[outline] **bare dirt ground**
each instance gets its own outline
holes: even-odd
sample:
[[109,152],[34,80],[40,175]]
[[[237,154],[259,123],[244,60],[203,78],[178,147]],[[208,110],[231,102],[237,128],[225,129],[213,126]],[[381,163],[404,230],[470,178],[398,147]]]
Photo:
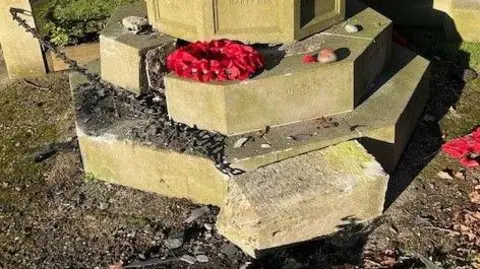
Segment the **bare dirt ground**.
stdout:
[[[75,133],[67,74],[53,74],[44,78],[14,81],[0,87],[0,268],[106,268],[120,261],[147,260],[168,235],[177,230],[193,209],[200,207],[184,200],[171,199],[97,181],[83,173],[80,156],[75,143]],[[314,242],[276,251],[256,261],[248,259],[235,249],[228,255],[219,247],[224,243],[219,236],[206,253],[210,262],[192,264],[177,261],[147,268],[181,268],[238,269],[250,262],[249,268],[282,269],[319,268],[441,268],[479,268],[480,258],[480,190],[474,190],[480,183],[480,172],[476,170],[463,171],[454,161],[438,151],[444,140],[469,133],[480,121],[480,79],[463,81],[461,75],[467,63],[480,63],[480,45],[470,46],[467,50],[455,45],[445,50],[433,48],[429,42],[436,37],[428,32],[407,31],[399,32],[413,42],[412,47],[433,61],[431,86],[434,94],[398,168],[392,177],[384,216],[366,229],[352,225],[351,231]],[[186,246],[170,253],[179,257],[190,250]],[[49,151],[51,143],[66,145],[55,152]]]

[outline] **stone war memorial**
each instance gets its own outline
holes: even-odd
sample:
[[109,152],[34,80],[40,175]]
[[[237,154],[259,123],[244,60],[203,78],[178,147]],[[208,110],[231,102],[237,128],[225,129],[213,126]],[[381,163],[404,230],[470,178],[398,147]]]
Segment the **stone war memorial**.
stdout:
[[307,241],[339,232],[352,221],[365,225],[382,214],[390,175],[395,168],[428,99],[429,61],[392,42],[392,22],[386,17],[354,0],[146,0],[119,8],[111,18],[100,37],[101,60],[88,64],[89,71],[100,75],[106,88],[92,82],[80,73],[72,73],[70,80],[76,111],[76,125],[85,172],[99,179],[166,196],[189,199],[196,203],[220,206],[216,228],[224,236],[254,258],[271,249]]

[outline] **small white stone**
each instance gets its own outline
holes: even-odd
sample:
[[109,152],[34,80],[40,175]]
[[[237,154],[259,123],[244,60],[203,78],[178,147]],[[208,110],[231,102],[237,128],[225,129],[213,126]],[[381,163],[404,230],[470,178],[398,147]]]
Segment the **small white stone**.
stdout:
[[332,49],[326,48],[328,49],[322,49],[318,55],[318,62],[325,64],[336,62],[338,59],[336,53]]
[[351,24],[346,24],[345,27],[344,26],[346,32],[351,33],[355,33],[359,32],[359,28],[355,25]]
[[190,264],[195,264],[197,260],[195,257],[188,255],[184,255],[179,259]]
[[204,255],[198,255],[197,257],[196,255],[196,260],[201,263],[205,263],[210,261],[209,260],[208,256]]
[[273,146],[267,143],[263,143],[262,145],[261,143],[261,148],[270,148]]
[[148,26],[148,22],[146,18],[135,16],[128,16],[124,18],[123,17],[122,24],[123,26],[130,31],[137,33],[143,30]]

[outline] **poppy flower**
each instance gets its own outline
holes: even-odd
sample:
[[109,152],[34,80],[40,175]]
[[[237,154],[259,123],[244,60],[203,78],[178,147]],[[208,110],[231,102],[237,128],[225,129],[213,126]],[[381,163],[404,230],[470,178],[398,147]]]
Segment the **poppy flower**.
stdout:
[[302,62],[307,64],[310,63],[314,63],[318,61],[316,56],[308,54],[307,54],[303,56],[302,61]]
[[450,156],[459,160],[461,165],[468,168],[476,167],[480,167],[480,128],[478,128],[470,134],[463,137],[457,138],[449,141],[442,146],[442,150]]
[[180,77],[187,78],[203,82],[208,82],[214,80],[218,81],[231,80],[246,80],[264,66],[264,57],[252,47],[238,42],[227,40],[214,40],[209,42],[195,42],[179,48],[171,54],[167,56],[167,68],[174,72]]

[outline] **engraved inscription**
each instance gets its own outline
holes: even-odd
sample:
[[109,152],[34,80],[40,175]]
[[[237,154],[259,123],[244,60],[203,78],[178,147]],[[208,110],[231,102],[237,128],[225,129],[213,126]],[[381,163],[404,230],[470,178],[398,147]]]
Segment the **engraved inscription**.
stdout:
[[233,5],[241,5],[258,4],[270,4],[274,2],[273,0],[228,0],[228,4]]

